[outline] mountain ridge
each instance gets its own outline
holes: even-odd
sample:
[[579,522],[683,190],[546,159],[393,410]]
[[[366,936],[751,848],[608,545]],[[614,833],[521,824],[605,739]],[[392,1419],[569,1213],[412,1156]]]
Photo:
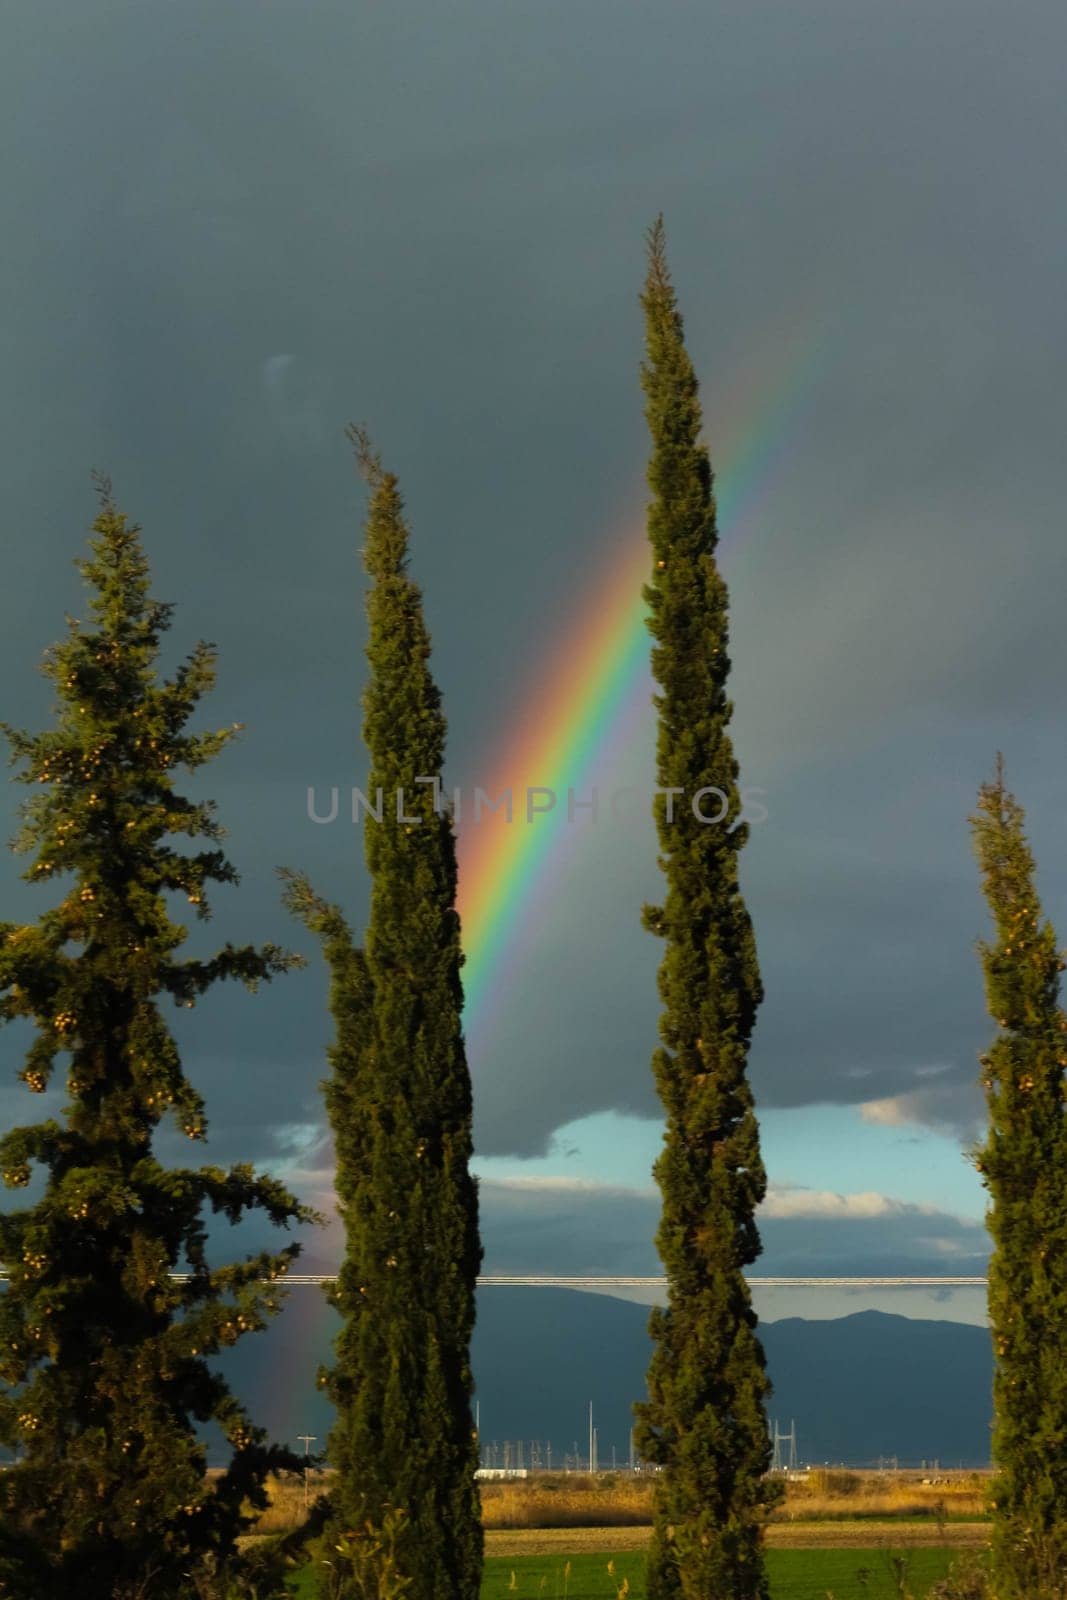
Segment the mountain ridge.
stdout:
[[[896,1456],[903,1465],[938,1460],[943,1467],[988,1465],[993,1355],[987,1330],[960,1322],[911,1319],[874,1310],[823,1321],[792,1317],[759,1325],[774,1389],[767,1411],[785,1429],[795,1420],[800,1461],[860,1466]],[[522,1440],[528,1465],[531,1441],[541,1441],[541,1460],[563,1467],[567,1455],[588,1456],[588,1404],[592,1400],[602,1468],[628,1460],[631,1401],[642,1396],[650,1348],[647,1305],[574,1289],[493,1288],[480,1291],[472,1353],[483,1447],[497,1446],[497,1464],[502,1464],[504,1443]],[[311,1431],[322,1449],[330,1424],[329,1405],[315,1385],[315,1368],[330,1361],[336,1317],[316,1289],[296,1287],[282,1316],[265,1332],[241,1341],[220,1364],[253,1416],[282,1441]]]

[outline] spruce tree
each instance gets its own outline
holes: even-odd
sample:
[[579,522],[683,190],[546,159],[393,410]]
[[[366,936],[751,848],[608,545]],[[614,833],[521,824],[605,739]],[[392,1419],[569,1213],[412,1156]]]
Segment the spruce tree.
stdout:
[[[168,1117],[194,1142],[206,1137],[205,1107],[186,1076],[162,1006],[190,1007],[217,981],[236,978],[252,988],[294,964],[282,949],[226,946],[206,959],[178,956],[187,930],[171,917],[170,897],[182,897],[204,919],[207,885],[235,883],[210,802],[186,799],[176,788],[176,773],[201,768],[236,731],[188,732],[185,725],[214,679],[214,651],[201,643],[168,680],[157,676],[156,660],[171,608],[152,599],[138,527],[128,525],[101,482],[102,505],[82,572],[91,594],[91,623],[70,619],[68,636],[47,654],[44,667],[58,694],[55,727],[40,734],[5,730],[23,781],[34,786],[15,847],[33,856],[26,878],[56,888],[61,898],[32,925],[0,925],[0,1019],[22,1019],[36,1030],[19,1077],[31,1092],[44,1093],[57,1070],[65,1074],[67,1102],[59,1116],[8,1131],[0,1141],[0,1171],[9,1189],[35,1184],[35,1203],[0,1215],[0,1259],[9,1277],[0,1306],[0,1439],[20,1457],[0,1478],[0,1592],[24,1600],[110,1600],[184,1595],[231,1556],[270,1471],[290,1460],[268,1443],[207,1360],[277,1310],[279,1285],[299,1245],[211,1268],[205,1217],[212,1211],[232,1221],[258,1211],[279,1227],[311,1218],[282,1184],[245,1166],[164,1167],[154,1152],[155,1132]],[[198,1423],[220,1427],[232,1451],[228,1467],[210,1483]],[[181,839],[205,841],[199,850],[181,850]]]
[[367,594],[369,682],[365,692],[363,734],[370,754],[369,801],[380,797],[381,821],[366,817],[364,839],[372,895],[365,947],[357,948],[340,910],[318,898],[304,877],[289,876],[288,903],[321,938],[329,969],[335,1034],[325,1095],[336,1155],[336,1187],[346,1246],[333,1299],[342,1319],[333,1369],[323,1377],[338,1414],[328,1449],[338,1477],[331,1493],[337,1533],[381,1526],[392,1511],[403,1513],[396,1563],[420,1600],[477,1600],[482,1556],[469,1352],[480,1258],[476,1188],[471,1173],[471,1089],[461,1028],[461,957],[452,817],[440,797],[446,726],[429,663],[430,649],[419,590],[408,575],[408,535],[397,478],[383,469],[363,430],[349,431],[370,495],[363,554],[371,585]]
[[1001,758],[993,780],[982,787],[972,827],[983,887],[995,928],[995,939],[980,944],[988,1006],[999,1032],[981,1064],[989,1117],[986,1141],[974,1158],[990,1197],[988,1223],[993,1242],[988,1294],[994,1356],[992,1592],[996,1600],[1059,1600],[1067,1593],[1067,1135],[1064,1112],[1064,1069],[1067,1064],[1067,1018],[1059,1002],[1060,974],[1065,965],[1052,927],[1042,914],[1022,807],[1006,787]]
[[727,591],[716,562],[717,537],[711,463],[703,443],[698,389],[666,260],[662,218],[649,233],[648,272],[643,294],[647,357],[642,374],[652,446],[649,468],[652,575],[647,590],[658,718],[657,828],[667,891],[662,906],[644,908],[645,927],[666,941],[658,979],[663,1008],[653,1070],[666,1115],[664,1146],[654,1168],[663,1201],[657,1243],[667,1276],[667,1307],[652,1313],[648,1401],[638,1406],[637,1444],[644,1458],[664,1470],[655,1482],[654,1530],[649,1560],[648,1600],[755,1600],[766,1595],[760,1521],[773,1494],[766,1478],[771,1458],[764,1404],[769,1387],[744,1269],[761,1250],[754,1215],[766,1186],[746,1059],[762,991],[752,927],[738,884],[738,858],[748,833],[739,816],[738,768],[728,734]]

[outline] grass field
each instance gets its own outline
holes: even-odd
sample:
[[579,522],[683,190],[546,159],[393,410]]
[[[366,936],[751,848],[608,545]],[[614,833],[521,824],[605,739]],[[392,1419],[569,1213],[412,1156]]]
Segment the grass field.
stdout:
[[[831,1469],[785,1483],[782,1503],[772,1511],[771,1523],[901,1518],[907,1520],[928,1518],[931,1523],[976,1520],[985,1516],[986,1479],[976,1473],[963,1473],[924,1483],[921,1474],[870,1474]],[[487,1529],[604,1526],[647,1526],[651,1521],[653,1486],[652,1479],[602,1475],[594,1479],[583,1476],[555,1477],[546,1474],[525,1481],[481,1483],[483,1523]]]
[[[614,1600],[627,1582],[627,1600],[642,1600],[644,1593],[644,1557],[634,1553],[613,1558],[614,1573],[603,1556],[575,1556],[570,1559],[570,1575],[566,1574],[566,1563],[546,1562],[536,1557],[489,1559],[482,1591],[483,1600],[580,1600]],[[838,1600],[898,1600],[900,1593],[884,1550],[770,1550],[766,1556],[775,1600],[827,1600],[828,1591]],[[950,1559],[948,1551],[927,1549],[904,1555],[906,1583],[915,1600],[920,1600],[932,1583],[947,1572]]]
[[[949,1473],[931,1482],[918,1473],[874,1473],[831,1469],[815,1471],[785,1483],[783,1501],[772,1514],[771,1527],[822,1521],[928,1521],[932,1530],[947,1524],[984,1520],[988,1475],[972,1472]],[[487,1530],[608,1528],[647,1528],[651,1521],[653,1482],[649,1477],[545,1473],[526,1480],[480,1483],[483,1523]],[[300,1525],[304,1515],[304,1485],[299,1479],[271,1480],[271,1505],[255,1530],[263,1534],[283,1532]],[[312,1475],[312,1495],[329,1486],[329,1473]]]
[[[925,1483],[920,1475],[822,1471],[785,1485],[785,1498],[767,1528],[767,1560],[774,1600],[926,1600],[930,1587],[947,1572],[955,1553],[986,1544],[985,1497],[988,1479],[978,1473],[958,1473]],[[486,1538],[485,1600],[644,1600],[644,1549],[650,1533],[651,1482],[603,1474],[595,1480],[575,1474],[481,1485]],[[257,1528],[260,1534],[283,1533],[303,1521],[303,1483],[292,1480],[273,1484],[272,1505]],[[313,1570],[306,1568],[295,1581],[294,1592],[302,1600],[314,1600]],[[328,1473],[312,1481],[312,1496],[329,1487]]]
[[[888,1522],[823,1521],[810,1523],[773,1524],[765,1531],[768,1549],[885,1550],[927,1548],[977,1550],[987,1545],[989,1532],[987,1524],[958,1522],[939,1527],[926,1522]],[[568,1556],[602,1554],[606,1557],[646,1550],[651,1529],[632,1527],[529,1530],[490,1530],[486,1536],[486,1557],[550,1557],[564,1560]]]
[[[892,1553],[883,1548],[799,1549],[771,1549],[766,1553],[774,1600],[902,1600],[923,1600],[932,1584],[947,1573],[953,1553],[946,1549],[933,1547],[895,1553],[902,1566],[894,1570]],[[644,1554],[636,1551],[610,1557],[604,1554],[496,1556],[487,1560],[482,1590],[483,1600],[620,1600],[644,1600]],[[314,1600],[313,1573],[305,1568],[293,1590],[300,1600]]]

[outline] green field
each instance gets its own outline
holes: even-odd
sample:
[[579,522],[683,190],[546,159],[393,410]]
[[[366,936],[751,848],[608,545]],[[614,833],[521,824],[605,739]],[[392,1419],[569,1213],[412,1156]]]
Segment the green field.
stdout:
[[[939,1548],[923,1548],[904,1553],[906,1584],[900,1589],[885,1549],[842,1549],[822,1550],[769,1550],[766,1557],[775,1600],[898,1600],[902,1593],[912,1600],[922,1600],[932,1584],[947,1573],[953,1553]],[[614,1558],[614,1577],[608,1571],[609,1555],[597,1553],[571,1556],[569,1577],[560,1557],[532,1556],[494,1557],[487,1559],[482,1590],[483,1600],[616,1600],[625,1578],[629,1584],[626,1600],[644,1600],[644,1554],[631,1552]],[[313,1600],[312,1571],[305,1568],[294,1591],[303,1600]]]

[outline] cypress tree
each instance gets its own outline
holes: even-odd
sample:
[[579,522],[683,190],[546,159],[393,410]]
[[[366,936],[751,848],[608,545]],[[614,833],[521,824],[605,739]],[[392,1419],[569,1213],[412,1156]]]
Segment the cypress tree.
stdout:
[[[773,1496],[767,1478],[770,1450],[764,1404],[769,1387],[744,1269],[761,1250],[754,1215],[766,1187],[746,1060],[761,989],[753,932],[738,882],[738,858],[748,833],[739,816],[738,770],[728,733],[727,591],[716,562],[717,537],[710,456],[699,440],[702,419],[697,385],[667,264],[662,218],[649,233],[648,272],[643,294],[647,357],[642,374],[652,446],[649,468],[652,577],[647,589],[658,722],[656,812],[666,894],[662,906],[644,908],[645,927],[666,941],[658,979],[663,1008],[653,1070],[666,1115],[665,1139],[655,1170],[663,1201],[657,1244],[666,1271],[668,1304],[652,1313],[648,1401],[638,1406],[637,1444],[644,1458],[665,1469],[656,1480],[648,1600],[754,1600],[767,1594],[762,1553],[761,1515]],[[694,806],[709,818],[723,814],[718,824],[698,821]]]
[[1067,1594],[1067,1136],[1064,1113],[1064,1069],[1067,1064],[1067,1017],[1059,1004],[1060,972],[1065,968],[1053,929],[1042,913],[1022,807],[1006,787],[1002,760],[998,757],[995,778],[981,787],[972,833],[996,938],[980,944],[988,1006],[999,1032],[980,1065],[989,1114],[987,1138],[974,1159],[991,1198],[987,1218],[993,1242],[988,1294],[994,1356],[992,1591],[995,1600],[1057,1600]]
[[[311,1218],[282,1184],[247,1167],[165,1168],[152,1150],[159,1123],[171,1117],[192,1141],[205,1138],[205,1105],[185,1074],[161,1004],[189,1007],[217,981],[236,978],[252,988],[294,964],[282,949],[227,946],[206,959],[179,957],[187,929],[172,919],[167,896],[181,896],[205,918],[207,885],[235,883],[210,802],[188,800],[176,789],[176,771],[199,769],[236,731],[188,732],[185,725],[214,679],[214,651],[201,643],[169,679],[158,678],[155,659],[172,609],[152,599],[138,530],[117,511],[102,480],[102,505],[82,572],[91,594],[91,624],[70,620],[68,636],[46,654],[45,671],[57,690],[56,725],[39,735],[5,729],[24,782],[35,785],[15,847],[32,855],[28,880],[58,886],[62,898],[33,925],[0,925],[0,1019],[22,1019],[36,1030],[19,1077],[31,1092],[44,1093],[57,1069],[65,1072],[67,1103],[58,1117],[10,1130],[0,1140],[0,1171],[7,1187],[40,1187],[35,1203],[0,1215],[0,1257],[10,1279],[0,1301],[0,1437],[20,1457],[0,1478],[0,1591],[23,1600],[105,1600],[181,1596],[230,1557],[254,1507],[265,1506],[264,1478],[290,1458],[270,1445],[206,1360],[264,1322],[278,1306],[278,1284],[299,1245],[211,1268],[205,1220],[208,1208],[232,1221],[258,1211],[279,1227]],[[197,1423],[216,1423],[232,1449],[229,1466],[210,1483]],[[197,852],[182,851],[180,839],[205,841]]]
[[370,493],[363,557],[371,585],[367,594],[369,682],[365,692],[363,732],[371,763],[367,798],[381,801],[381,820],[365,819],[365,852],[372,893],[365,948],[357,948],[340,910],[317,897],[305,878],[289,875],[288,903],[321,938],[329,969],[335,1034],[325,1092],[336,1155],[336,1190],[345,1232],[345,1252],[333,1298],[343,1320],[326,1386],[338,1414],[328,1450],[338,1477],[332,1493],[335,1532],[381,1527],[391,1512],[403,1512],[396,1548],[396,1564],[421,1600],[477,1600],[482,1556],[469,1352],[480,1258],[475,1183],[471,1175],[471,1090],[461,1028],[461,957],[452,817],[440,797],[446,726],[429,663],[430,647],[419,590],[408,575],[408,535],[397,478],[383,468],[362,429],[348,433]]

